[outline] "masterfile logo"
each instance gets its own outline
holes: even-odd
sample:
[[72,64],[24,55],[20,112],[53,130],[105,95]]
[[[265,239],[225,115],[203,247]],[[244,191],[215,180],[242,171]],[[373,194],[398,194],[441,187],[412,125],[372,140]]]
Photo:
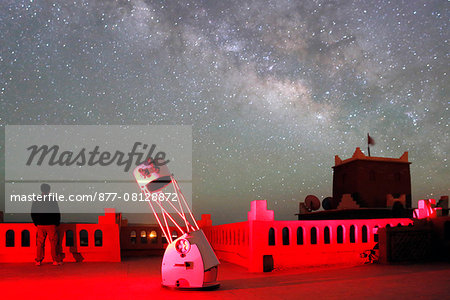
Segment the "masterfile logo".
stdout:
[[[33,162],[40,167],[46,161],[49,166],[59,165],[60,166],[70,166],[75,164],[77,166],[93,166],[97,164],[104,166],[108,166],[115,163],[119,166],[124,166],[124,172],[128,172],[133,164],[135,156],[136,160],[134,167],[150,160],[154,162],[156,166],[161,166],[167,164],[170,160],[164,160],[167,155],[163,152],[158,152],[154,155],[153,153],[156,147],[155,143],[150,147],[146,144],[135,142],[130,152],[126,153],[116,150],[114,154],[108,151],[99,152],[100,146],[95,146],[93,150],[90,151],[83,147],[79,153],[75,153],[72,151],[60,151],[60,147],[56,144],[51,147],[47,145],[33,145],[27,148],[30,152],[26,165],[30,166]],[[149,149],[146,156],[144,156],[144,152],[148,147]],[[139,151],[139,147],[142,146],[143,151]]]
[[74,126],[64,125],[50,126],[6,125],[5,144],[6,180],[12,181],[35,180],[96,180],[132,180],[131,171],[137,166],[150,159],[157,161],[160,165],[167,164],[172,172],[183,180],[190,180],[192,175],[192,131],[190,126],[89,126]]
[[[7,213],[29,213],[31,204],[39,193],[40,185],[44,183],[49,184],[54,197],[57,201],[62,212],[71,213],[102,213],[104,209],[112,207],[121,212],[136,213],[148,213],[148,199],[141,192],[132,173],[138,165],[152,162],[156,168],[167,167],[180,184],[188,204],[192,203],[192,126],[132,126],[110,125],[106,126],[84,125],[73,126],[67,125],[50,126],[24,125],[7,125],[5,132],[5,208]],[[175,193],[169,185],[164,191],[151,196],[150,200],[178,202]]]

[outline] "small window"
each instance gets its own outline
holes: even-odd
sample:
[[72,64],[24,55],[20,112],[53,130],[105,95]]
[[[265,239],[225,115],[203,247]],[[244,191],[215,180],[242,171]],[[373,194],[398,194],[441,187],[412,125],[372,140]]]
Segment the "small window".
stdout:
[[268,238],[268,245],[271,246],[275,245],[275,230],[272,228],[269,229]]
[[317,244],[317,229],[314,227],[312,227],[310,231],[310,238],[311,244]]
[[27,230],[23,230],[21,233],[21,246],[24,247],[30,247],[30,232]]
[[152,244],[156,244],[157,242],[157,238],[158,236],[156,231],[154,230],[150,232],[149,235],[150,241]]
[[330,244],[330,229],[327,225],[324,229],[324,244]]
[[85,230],[81,230],[79,233],[80,242],[80,246],[85,247],[89,246],[88,245],[88,232]]
[[350,243],[355,243],[356,241],[356,230],[354,225],[351,225],[350,230]]
[[289,240],[289,229],[286,227],[284,227],[282,231],[283,246],[284,245],[289,245],[290,241]]
[[5,246],[8,247],[14,247],[15,245],[15,234],[13,230],[8,230],[6,233],[6,242]]
[[136,244],[137,237],[136,230],[135,232],[134,230],[130,232],[130,240],[131,244]]
[[140,241],[142,244],[146,244],[147,242],[147,235],[145,230],[142,230],[140,233]]
[[103,242],[103,238],[102,231],[100,230],[96,230],[94,233],[95,246],[97,247],[101,247]]
[[302,227],[298,227],[297,230],[297,245],[302,245],[304,244],[303,229]]
[[378,242],[379,241],[378,234],[378,228],[380,227],[376,226],[374,228],[374,235],[373,233],[374,242]]
[[365,226],[364,224],[361,230],[362,234],[362,243],[367,243],[368,241],[368,232],[366,224]]
[[172,232],[172,240],[174,240],[178,238],[178,234],[175,230],[173,231]]
[[343,228],[340,224],[337,228],[337,243],[342,244],[343,242]]
[[73,247],[74,245],[74,234],[72,230],[67,230],[66,233],[66,241],[65,243],[66,247]]

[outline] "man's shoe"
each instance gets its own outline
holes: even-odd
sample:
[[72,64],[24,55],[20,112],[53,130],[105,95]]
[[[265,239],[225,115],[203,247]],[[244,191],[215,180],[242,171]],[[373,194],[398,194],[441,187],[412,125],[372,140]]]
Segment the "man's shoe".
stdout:
[[60,262],[54,261],[53,264],[55,266],[59,266],[63,264],[64,263]]
[[41,266],[41,262],[40,261],[36,261],[35,264],[37,266]]

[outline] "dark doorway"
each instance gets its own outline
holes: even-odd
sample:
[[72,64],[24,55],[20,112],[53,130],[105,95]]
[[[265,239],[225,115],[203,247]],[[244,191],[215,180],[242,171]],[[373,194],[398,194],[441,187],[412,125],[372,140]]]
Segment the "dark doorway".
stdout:
[[274,265],[273,256],[271,255],[264,255],[263,258],[263,272],[270,272],[274,269]]

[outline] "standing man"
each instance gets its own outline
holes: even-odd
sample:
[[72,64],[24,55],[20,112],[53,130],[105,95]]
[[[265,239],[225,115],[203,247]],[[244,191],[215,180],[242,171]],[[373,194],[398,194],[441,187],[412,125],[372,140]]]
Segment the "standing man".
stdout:
[[35,198],[32,204],[31,215],[33,222],[37,228],[36,239],[36,265],[40,267],[45,254],[45,240],[48,235],[51,246],[51,253],[53,261],[53,265],[61,265],[62,263],[57,249],[58,239],[58,227],[60,223],[60,218],[61,218],[57,201],[50,193],[50,185],[43,183],[41,186],[42,195],[35,197]]

